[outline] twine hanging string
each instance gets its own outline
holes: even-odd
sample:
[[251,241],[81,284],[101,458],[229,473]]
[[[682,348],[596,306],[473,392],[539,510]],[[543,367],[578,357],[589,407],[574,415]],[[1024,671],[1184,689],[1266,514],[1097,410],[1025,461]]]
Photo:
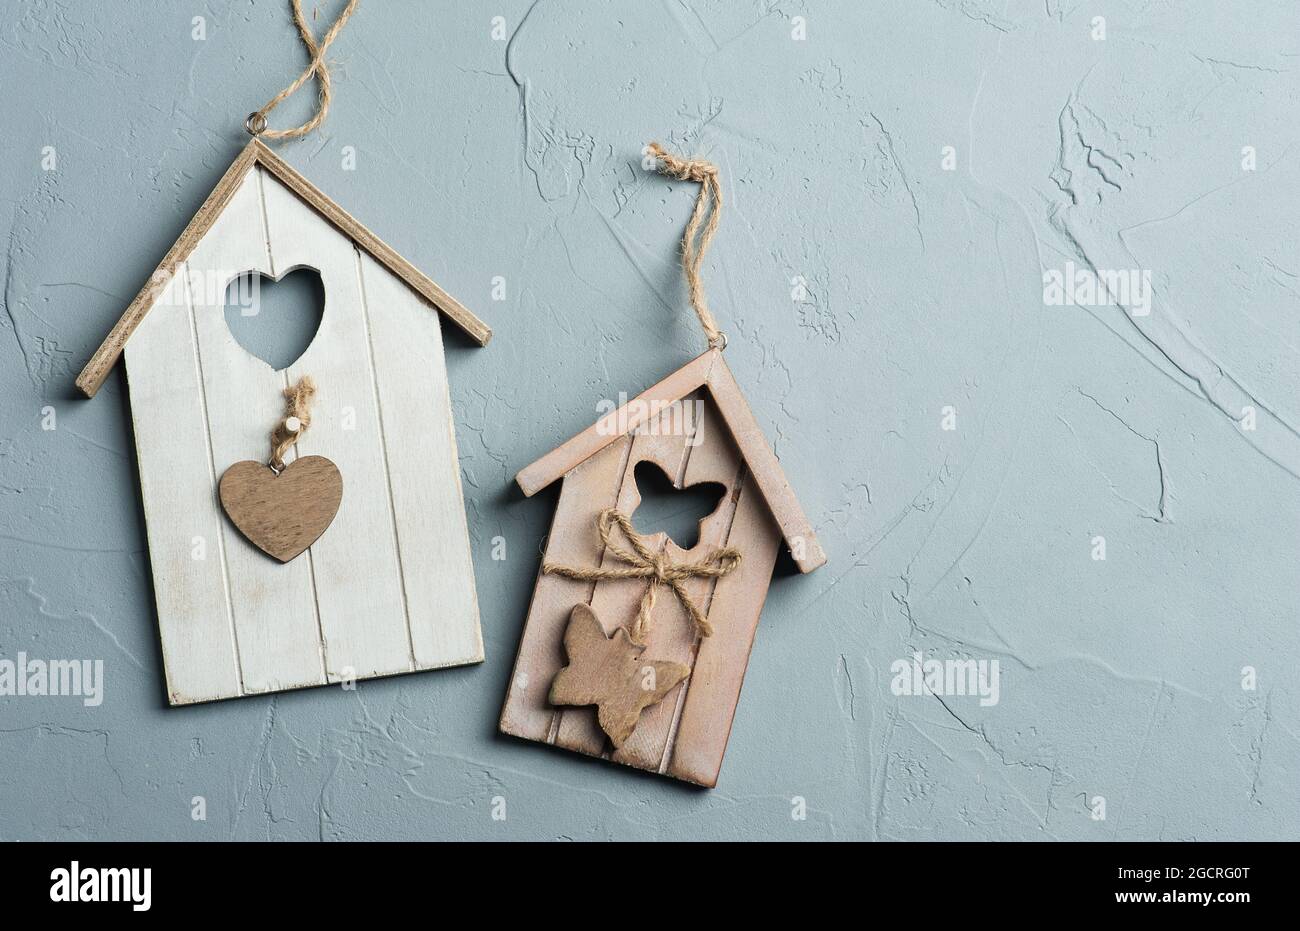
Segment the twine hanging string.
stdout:
[[[544,562],[543,572],[582,581],[625,579],[649,579],[630,633],[631,641],[643,646],[646,642],[660,586],[668,586],[689,614],[697,637],[709,637],[713,630],[684,585],[690,578],[721,578],[733,572],[741,563],[741,553],[733,547],[717,548],[697,562],[675,562],[668,551],[654,552],[645,537],[636,532],[628,516],[616,508],[607,508],[598,514],[595,525],[605,550],[627,566],[591,568]],[[646,151],[657,159],[659,172],[676,179],[699,183],[701,188],[685,230],[682,243],[682,264],[690,300],[712,350],[726,348],[726,339],[708,307],[699,270],[718,227],[723,201],[717,166],[705,160],[680,158],[666,151],[658,142],[651,142]],[[630,544],[630,550],[614,540],[615,527]]]
[[651,142],[646,151],[657,158],[660,173],[680,180],[698,182],[701,187],[684,233],[682,244],[682,265],[686,278],[690,301],[707,336],[709,349],[725,349],[726,339],[707,305],[700,274],[701,263],[717,230],[723,205],[723,198],[717,166],[705,160],[680,158],[668,152],[657,142]]
[[[332,93],[330,72],[324,58],[326,51],[356,9],[358,0],[350,0],[318,45],[302,13],[301,0],[291,0],[293,20],[312,61],[295,81],[281,91],[261,108],[247,116],[245,127],[251,136],[269,139],[299,138],[312,131],[324,121],[329,109]],[[298,127],[281,130],[267,129],[267,117],[272,110],[301,87],[315,73],[319,86],[318,108],[312,118]]]
[[[666,549],[658,553],[651,550],[646,538],[636,532],[628,516],[616,508],[607,508],[598,515],[596,525],[605,550],[629,565],[624,567],[585,568],[546,562],[543,566],[543,574],[555,574],[581,581],[642,578],[650,580],[630,633],[633,642],[643,646],[647,637],[659,587],[663,585],[671,589],[691,617],[697,637],[711,636],[712,630],[705,616],[690,596],[684,585],[685,580],[697,577],[716,579],[728,575],[740,565],[742,557],[739,551],[730,547],[714,549],[708,556],[696,562],[674,562]],[[629,551],[614,540],[613,535],[616,526],[633,548]]]
[[316,392],[316,386],[310,376],[303,376],[296,385],[282,389],[286,400],[285,415],[273,430],[270,437],[272,450],[269,466],[278,475],[285,467],[283,456],[297,441],[310,425],[310,407]]

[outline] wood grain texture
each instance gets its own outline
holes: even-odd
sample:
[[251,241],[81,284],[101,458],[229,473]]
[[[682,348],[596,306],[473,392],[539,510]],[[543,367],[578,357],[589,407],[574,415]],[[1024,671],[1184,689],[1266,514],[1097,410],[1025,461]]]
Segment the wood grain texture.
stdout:
[[[438,318],[407,285],[357,247],[270,174],[254,165],[179,271],[182,288],[166,289],[125,350],[169,696],[176,705],[482,660],[482,649]],[[302,374],[311,374],[318,386],[311,427],[285,457],[290,473],[301,456],[322,455],[335,463],[349,485],[331,528],[299,557],[281,565],[250,543],[221,513],[217,478],[233,462],[265,459],[269,430],[283,413],[283,389]],[[225,283],[250,270],[275,278],[300,265],[319,268],[327,296],[321,326],[302,359],[277,372],[236,343],[224,319]],[[204,559],[190,556],[197,541],[207,544]],[[371,309],[370,290],[383,302]]]
[[[227,523],[216,506],[203,506],[212,496],[216,478],[207,431],[201,373],[195,355],[176,349],[193,345],[192,322],[186,293],[172,290],[161,299],[167,302],[143,322],[127,350],[126,362],[141,488],[168,699],[173,704],[208,701],[243,691],[237,636],[226,575],[223,536]],[[274,564],[259,554],[262,563]]]
[[[502,732],[535,741],[553,741],[561,714],[547,700],[549,684],[564,663],[562,637],[574,604],[589,604],[596,584],[539,571],[499,724]],[[632,446],[632,438],[624,436],[581,464],[565,477],[547,541],[545,559],[569,565],[600,565],[604,548],[594,527],[597,513],[615,504]]]
[[[743,554],[740,568],[722,579],[687,579],[687,590],[715,627],[713,635],[698,641],[684,607],[671,593],[662,593],[656,603],[644,654],[656,661],[693,669],[690,676],[664,693],[661,699],[639,707],[634,727],[625,731],[590,707],[557,707],[548,721],[547,702],[527,688],[536,675],[553,675],[565,662],[559,648],[575,605],[590,605],[590,620],[601,625],[600,641],[587,649],[614,652],[621,633],[634,620],[647,580],[632,579],[580,582],[552,575],[540,576],[517,659],[515,683],[508,694],[501,724],[503,731],[706,786],[716,784],[762,602],[766,595],[781,534],[757,485],[749,480],[747,466],[715,401],[705,392],[685,397],[684,403],[700,402],[697,416],[686,421],[667,408],[661,417],[694,424],[694,432],[649,431],[623,437],[580,463],[565,478],[545,557],[547,561],[580,566],[613,566],[618,561],[603,553],[593,520],[610,502],[633,517],[640,502],[634,471],[641,461],[656,463],[678,488],[715,481],[727,489],[715,510],[700,522],[699,541],[685,552],[662,533],[646,538],[653,553],[667,547],[675,560],[700,560],[716,547],[732,546]],[[625,675],[619,660],[609,682],[586,676],[559,699],[573,702],[614,687]]]
[[[205,496],[190,504],[191,512],[212,506],[221,522],[220,544],[239,649],[243,688],[223,698],[326,683],[310,551],[304,558],[282,565],[270,559],[246,539],[220,512],[216,480],[232,462],[267,458],[269,431],[283,415],[287,377],[238,345],[225,321],[225,283],[246,270],[275,278],[281,270],[273,260],[266,233],[260,172],[251,171],[230,203],[186,263],[194,339],[189,351],[203,376],[202,388],[208,436],[216,475]],[[134,339],[128,347],[127,366],[133,381],[138,368],[148,371],[157,357],[133,355]],[[139,451],[143,495],[147,501],[154,489],[142,479],[152,451]],[[142,410],[133,390],[131,399],[133,413],[140,417]],[[161,409],[148,415],[170,421],[172,415]],[[186,657],[186,663],[203,664],[202,653]],[[155,588],[171,586],[171,580],[155,578]],[[284,457],[289,463],[299,455],[293,448]],[[167,350],[181,355],[186,349],[176,345]],[[164,653],[171,645],[163,638]]]
[[580,603],[573,607],[564,638],[567,663],[552,680],[548,697],[552,705],[596,706],[599,725],[615,748],[619,748],[637,726],[643,710],[658,703],[683,680],[690,670],[686,665],[644,657],[645,648],[632,643],[625,627],[616,627],[609,636],[590,606]]
[[622,436],[633,433],[652,416],[656,416],[655,406],[676,402],[706,383],[709,372],[718,354],[710,350],[646,390],[622,408],[612,412],[520,471],[515,478],[525,496],[530,496],[560,478]]
[[705,385],[723,417],[724,422],[768,502],[800,572],[810,572],[824,564],[827,558],[774,454],[719,350],[709,350],[621,407],[517,473],[516,480],[525,494],[530,496],[553,482],[617,438],[622,430],[635,431],[662,406],[676,401]]
[[[706,482],[721,484],[726,490],[714,511],[701,521],[697,543],[687,552],[670,540],[665,543],[674,561],[693,561],[703,559],[713,550],[733,544],[729,539],[736,506],[736,490],[742,466],[740,455],[722,423],[715,406],[700,392],[687,398],[700,413],[693,419],[695,429],[685,450],[684,466],[675,484],[683,489]],[[616,761],[661,773],[671,747],[671,734],[681,705],[692,684],[688,683],[659,705],[647,710],[631,738],[613,757]],[[697,638],[686,611],[676,598],[661,598],[659,602],[668,601],[663,620],[657,622],[647,643],[649,651],[656,657],[693,666],[697,648],[717,637]],[[691,598],[707,616],[711,613],[717,579],[696,577],[683,583]],[[736,540],[737,549],[748,558],[747,541]]]
[[343,492],[343,478],[333,462],[320,456],[306,456],[289,463],[278,475],[264,462],[248,460],[235,463],[224,472],[219,483],[219,497],[228,517],[247,539],[270,556],[282,562],[288,562],[301,554],[328,528],[339,508]]
[[158,296],[172,280],[176,271],[204,238],[254,167],[259,165],[333,226],[459,326],[480,346],[486,346],[491,337],[491,328],[328,197],[259,140],[253,139],[240,153],[91,358],[76,380],[76,386],[88,399],[96,394],[137,328],[156,303]]
[[[633,473],[640,462],[649,462],[658,466],[674,485],[678,485],[686,459],[689,437],[680,434],[643,432],[631,437],[632,446],[622,474],[614,481],[618,490],[614,506],[635,520],[635,511],[642,499]],[[618,628],[628,626],[637,613],[644,593],[649,582],[643,579],[610,579],[597,582],[593,588],[590,605],[610,635]],[[606,738],[592,709],[572,708],[563,710],[556,729],[555,743],[562,747],[591,755],[604,755],[608,748]],[[649,641],[657,650],[663,639],[662,627],[666,625],[689,624],[679,602],[669,592],[657,599],[654,613],[650,620],[651,630]],[[649,552],[659,554],[667,543],[666,533],[646,536],[644,542]],[[625,565],[613,555],[602,551],[598,565],[604,569]],[[594,513],[585,532],[597,537]]]
[[717,785],[762,607],[768,593],[781,536],[762,494],[745,473],[737,485],[733,520],[725,544],[739,549],[746,555],[737,570],[716,582],[708,615],[715,633],[701,641],[693,663],[691,677],[661,771],[673,777],[708,787]]
[[[382,421],[365,302],[353,243],[319,218],[313,210],[273,176],[262,173],[266,236],[278,276],[295,267],[313,267],[319,270],[326,300],[318,331],[303,355],[283,371],[288,385],[310,375],[318,387],[312,410],[312,425],[295,444],[299,455],[325,455],[347,476],[348,488],[332,528],[310,549],[314,586],[328,680],[333,681],[411,671],[416,668],[410,631],[403,562],[392,500],[387,448],[390,442],[418,442],[416,437],[388,436]],[[403,366],[406,378],[417,378],[421,374]]]
[[391,508],[403,564],[403,579],[415,665],[420,668],[480,662],[484,654],[454,425],[440,326],[431,325],[427,307],[403,282],[359,249],[356,254],[363,296],[387,471]]
[[240,187],[257,157],[258,149],[250,142],[230,166],[140,291],[132,301],[78,376],[76,386],[88,399],[96,394],[141,322],[155,305],[160,294],[171,282],[176,271],[202,239]]

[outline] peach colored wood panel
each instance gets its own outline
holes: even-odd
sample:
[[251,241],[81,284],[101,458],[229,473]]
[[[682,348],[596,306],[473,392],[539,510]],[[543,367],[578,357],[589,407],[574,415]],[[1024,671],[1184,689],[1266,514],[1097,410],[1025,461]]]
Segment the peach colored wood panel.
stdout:
[[735,443],[763,494],[801,572],[810,572],[824,564],[827,559],[775,455],[719,350],[709,350],[624,405],[520,471],[515,479],[526,495],[531,495],[561,477],[579,463],[603,449],[620,430],[632,431],[655,415],[656,406],[678,400],[702,386],[707,386]]
[[[547,700],[551,680],[564,664],[562,639],[573,605],[590,603],[594,583],[569,579],[558,575],[539,573],[500,720],[500,729],[507,734],[539,741],[551,741],[558,713]],[[614,505],[633,440],[623,437],[577,467],[564,478],[546,547],[545,559],[569,565],[599,566],[604,550],[595,530],[595,518],[602,509]]]
[[[756,485],[745,496],[745,464],[716,406],[703,390],[681,400],[699,413],[687,420],[670,408],[659,416],[693,426],[693,433],[645,432],[626,438],[583,461],[565,479],[545,559],[577,566],[619,566],[620,560],[602,553],[594,518],[612,502],[634,520],[642,498],[633,475],[638,463],[654,462],[678,488],[715,481],[726,490],[717,508],[701,522],[697,544],[685,551],[661,533],[646,538],[652,552],[668,546],[676,560],[700,560],[719,546],[736,545],[746,556],[735,576],[743,574],[749,585],[739,589],[731,580],[688,579],[689,594],[711,619],[720,618],[713,635],[698,645],[687,612],[670,592],[659,593],[644,656],[667,664],[693,667],[699,653],[707,662],[697,698],[692,696],[695,674],[643,708],[632,731],[613,749],[593,707],[549,707],[545,690],[565,663],[563,644],[573,606],[590,605],[589,617],[612,643],[636,616],[647,581],[638,579],[583,582],[556,576],[540,576],[502,718],[502,731],[704,785],[715,784],[716,767],[672,765],[681,759],[721,762],[758,617],[781,536]],[[681,735],[697,744],[681,750]]]
[[[699,410],[695,431],[679,486],[683,488],[707,482],[721,484],[726,490],[715,510],[702,521],[696,545],[687,552],[670,540],[667,545],[671,557],[678,562],[704,560],[713,550],[726,545],[735,508],[735,495],[741,464],[739,455],[711,401],[691,395],[687,402],[701,401],[694,409]],[[612,757],[615,761],[658,772],[667,755],[670,733],[683,697],[691,687],[690,680],[668,695],[664,701],[646,710],[633,734]],[[657,619],[647,641],[647,654],[661,660],[693,665],[698,640],[688,614],[678,599],[669,592],[662,592],[657,606],[665,616]],[[683,583],[694,602],[708,615],[716,579],[691,578]]]
[[613,437],[634,433],[643,423],[662,412],[655,409],[657,404],[671,404],[705,384],[718,353],[711,349],[640,394],[630,404],[603,417],[591,426],[523,469],[515,477],[525,495],[530,496],[550,484],[611,443]]
[[[698,642],[683,604],[669,592],[659,594],[643,655],[661,662],[691,667],[691,675],[656,702],[644,705],[633,728],[613,750],[593,707],[562,707],[548,718],[536,692],[531,697],[532,724],[522,725],[523,690],[537,688],[536,674],[553,677],[562,664],[566,612],[585,598],[607,639],[633,622],[648,581],[643,579],[600,580],[592,584],[543,575],[538,585],[502,721],[502,730],[710,787],[716,784],[758,621],[782,538],[790,539],[796,560],[808,572],[825,558],[745,400],[717,353],[710,351],[638,397],[643,401],[703,401],[695,435],[672,430],[639,429],[621,439],[617,457],[607,432],[618,426],[654,427],[653,416],[682,420],[671,410],[657,412],[649,406],[625,412],[622,422],[608,417],[521,472],[518,479],[527,494],[543,487],[568,468],[546,559],[571,565],[613,567],[622,561],[601,552],[593,520],[613,495],[617,508],[634,518],[640,499],[633,472],[640,461],[654,461],[678,488],[716,481],[728,490],[716,510],[701,522],[699,541],[687,552],[660,533],[644,540],[653,553],[667,548],[676,561],[703,559],[716,548],[731,545],[743,553],[742,567],[720,580],[689,578],[685,588],[715,626],[713,635]],[[588,549],[583,561],[562,557],[556,541],[586,540]],[[532,623],[540,602],[545,604],[546,630]],[[784,525],[772,511],[773,502],[783,510]],[[584,497],[581,506],[570,495],[571,490]]]
[[781,535],[761,493],[747,472],[741,479],[735,513],[726,544],[742,550],[745,559],[735,572],[718,580],[709,615],[715,633],[701,642],[664,771],[668,775],[709,787],[716,784],[733,721],[761,610],[771,581]]
[[[635,510],[641,500],[634,476],[636,465],[647,460],[658,466],[675,485],[679,485],[689,449],[687,436],[645,432],[633,436],[631,451],[619,481],[619,492],[616,506],[635,520]],[[590,603],[610,636],[617,627],[628,627],[636,615],[647,584],[642,578],[621,580],[603,580],[596,583]],[[607,750],[607,742],[592,708],[566,708],[561,715],[555,741],[558,745],[591,755],[603,755]],[[658,599],[651,623],[653,628],[663,624],[681,623],[673,614],[681,608],[670,594]],[[667,538],[663,533],[647,537],[648,548],[655,553],[660,552]],[[617,567],[626,565],[608,553],[599,564],[603,567]],[[588,531],[595,537],[594,515]],[[669,412],[664,411],[661,416],[667,417]]]

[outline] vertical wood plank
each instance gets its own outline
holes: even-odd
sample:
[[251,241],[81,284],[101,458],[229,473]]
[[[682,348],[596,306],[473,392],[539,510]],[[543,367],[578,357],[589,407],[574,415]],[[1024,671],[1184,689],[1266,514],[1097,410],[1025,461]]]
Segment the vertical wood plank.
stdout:
[[[631,450],[622,473],[616,480],[617,495],[614,506],[630,515],[641,500],[632,474],[637,463],[648,460],[658,463],[672,479],[679,473],[684,447],[682,437],[668,438],[638,435],[631,438]],[[637,578],[595,581],[589,603],[608,636],[618,627],[629,627],[638,610],[647,583]],[[594,707],[565,707],[557,710],[557,723],[553,742],[560,747],[599,757],[607,752],[608,741],[597,720]],[[586,531],[595,542],[601,554],[597,564],[602,567],[626,565],[601,548],[593,514],[592,519],[586,522]],[[664,534],[646,539],[648,550],[657,553],[663,546]],[[661,600],[656,606],[655,624],[668,607]],[[656,441],[676,439],[676,444]]]
[[[202,385],[183,277],[161,290],[151,311],[139,325],[125,351],[131,409],[169,703],[182,705],[241,694],[239,663],[223,559],[221,518],[214,507],[194,506],[211,500],[215,482],[202,399]],[[203,542],[203,559],[194,558],[195,537]]]
[[[549,740],[559,713],[547,701],[551,681],[565,663],[563,636],[573,605],[591,602],[594,583],[539,573],[499,725],[504,733],[539,741]],[[563,480],[543,560],[570,565],[599,566],[604,550],[596,533],[595,519],[601,510],[615,503],[632,445],[631,437],[622,437],[572,470]]]
[[[674,561],[694,561],[704,559],[715,549],[726,544],[737,502],[732,490],[737,489],[742,466],[739,453],[711,401],[703,401],[697,395],[685,400],[693,405],[698,400],[695,445],[689,447],[684,474],[678,485],[683,488],[706,482],[716,482],[726,489],[716,509],[702,524],[696,546],[685,552],[670,540],[667,545]],[[688,678],[657,704],[645,710],[634,733],[612,757],[616,761],[646,769],[659,770],[667,756],[669,737],[683,699],[692,681]],[[671,607],[662,618],[656,618],[645,656],[692,666],[697,646],[697,640],[689,614],[673,594],[663,592]],[[685,581],[684,586],[697,605],[708,616],[716,579],[694,578]]]
[[[671,596],[659,598],[647,640],[646,658],[690,665],[693,673],[662,702],[645,710],[629,738],[612,756],[591,708],[565,708],[555,713],[548,741],[563,747],[708,786],[716,783],[760,615],[782,538],[807,544],[798,567],[807,573],[826,559],[739,389],[718,352],[708,352],[638,398],[638,403],[657,399],[672,386],[688,393],[680,381],[687,377],[708,391],[703,427],[711,435],[700,445],[689,449],[665,440],[666,433],[635,434],[616,488],[619,509],[632,515],[639,501],[633,473],[637,464],[650,458],[673,476],[672,461],[680,462],[676,487],[716,480],[730,492],[702,527],[698,544],[686,553],[661,534],[646,540],[652,551],[668,545],[676,559],[701,559],[716,546],[733,545],[744,557],[740,567],[722,580],[692,579],[685,584],[694,602],[706,612],[715,634],[697,643],[685,609]],[[625,415],[649,424],[647,410],[630,406],[607,417],[519,473],[518,482],[527,495],[539,490],[566,470],[566,486],[582,466],[606,447],[608,429]],[[589,602],[607,633],[633,619],[646,584],[638,580],[603,580],[595,584]],[[547,681],[561,663],[565,612],[554,619],[543,643],[522,647],[516,668],[524,670],[534,655],[548,650]],[[508,724],[510,700],[501,727],[540,740],[544,709],[538,708],[533,727],[512,729]],[[557,511],[554,531],[574,532],[571,515]],[[560,560],[579,565],[593,565],[591,557],[582,561]],[[586,509],[589,520],[604,504]],[[578,599],[568,596],[564,608],[570,608]],[[617,562],[602,556],[598,566]]]
[[[691,436],[678,430],[675,434],[669,426],[673,413],[671,406],[659,414],[657,426],[632,436],[632,449],[621,479],[617,507],[632,518],[641,499],[634,475],[635,466],[649,460],[659,466],[676,487],[680,487],[691,449]],[[629,627],[637,612],[648,582],[640,579],[602,580],[596,584],[590,604],[608,634],[618,627]],[[592,755],[601,755],[607,751],[607,740],[597,721],[595,708],[563,708],[555,740],[556,745]],[[689,621],[680,603],[669,593],[660,593],[655,608],[646,654],[648,658],[671,660],[672,656],[660,654],[686,627],[684,636],[689,639]],[[651,552],[660,552],[665,545],[672,545],[664,533],[646,538]],[[624,752],[637,736],[636,731],[615,757],[621,761],[635,758],[635,750]],[[602,558],[601,566],[622,566],[622,562],[610,554]],[[674,702],[676,689],[664,701]]]
[[255,169],[247,177],[187,260],[190,305],[200,365],[215,479],[171,518],[200,506],[214,515],[220,526],[230,585],[231,607],[238,637],[244,692],[257,693],[322,684],[324,679],[310,560],[305,556],[286,564],[276,563],[246,540],[219,510],[215,484],[227,467],[241,460],[265,461],[269,455],[269,433],[283,413],[285,376],[245,350],[232,337],[224,317],[227,283],[243,272],[253,270],[273,277],[280,273],[269,254],[258,173]]
[[368,255],[356,249],[378,393],[383,438],[416,667],[428,668],[482,661],[483,652],[473,570],[439,315],[413,294],[408,287]]
[[711,788],[716,784],[732,725],[761,610],[769,587],[781,539],[780,531],[759,488],[747,471],[741,480],[735,514],[726,543],[741,549],[745,556],[739,569],[717,581],[709,618],[715,634],[700,643],[664,773]]
[[306,352],[287,370],[290,383],[310,374],[319,388],[312,412],[312,426],[296,444],[298,455],[322,455],[334,461],[344,478],[342,503],[330,529],[308,550],[325,650],[326,673],[329,681],[410,671],[415,667],[388,471],[377,388],[354,245],[272,176],[260,170],[270,252],[279,275],[297,266],[318,268],[324,285],[325,306],[319,330]]

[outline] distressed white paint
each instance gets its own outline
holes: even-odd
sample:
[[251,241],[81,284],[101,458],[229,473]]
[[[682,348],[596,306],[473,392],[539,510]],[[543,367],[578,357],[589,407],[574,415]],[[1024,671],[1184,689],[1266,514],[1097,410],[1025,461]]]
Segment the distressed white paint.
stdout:
[[[184,264],[192,286],[166,289],[125,349],[169,700],[178,704],[482,661],[482,646],[438,313],[271,176],[256,167]],[[244,540],[220,511],[215,486],[224,469],[238,460],[267,458],[269,431],[283,412],[282,388],[306,374],[318,385],[311,426],[287,458],[324,454],[339,466],[344,482],[343,504],[330,528],[306,553],[284,565],[270,559]],[[251,269],[276,278],[305,265],[319,270],[326,295],[321,327],[303,357],[279,373],[238,345],[224,323],[224,283]],[[192,538],[206,540],[206,559],[193,559]],[[208,276],[217,275],[223,286],[212,288]]]

